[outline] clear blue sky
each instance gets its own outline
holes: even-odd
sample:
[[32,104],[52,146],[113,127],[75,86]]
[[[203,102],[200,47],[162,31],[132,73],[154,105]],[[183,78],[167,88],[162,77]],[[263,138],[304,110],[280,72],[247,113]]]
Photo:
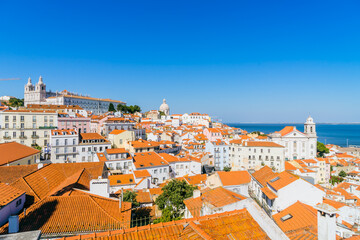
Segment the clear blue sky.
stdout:
[[68,90],[97,97],[106,97],[125,101],[129,104],[139,104],[144,110],[157,109],[165,97],[173,113],[202,112],[222,118],[224,122],[304,122],[309,112],[317,122],[360,122],[359,98],[360,80],[360,1],[208,1],[148,1],[7,1],[0,1],[0,78],[19,77],[22,81],[0,82],[0,95],[23,96],[23,87],[30,75],[35,82],[41,74],[49,90]]

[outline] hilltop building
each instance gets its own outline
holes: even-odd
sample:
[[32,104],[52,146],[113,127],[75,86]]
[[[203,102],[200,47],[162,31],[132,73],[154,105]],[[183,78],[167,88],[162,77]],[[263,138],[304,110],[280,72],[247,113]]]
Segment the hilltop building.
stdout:
[[170,109],[167,103],[166,104],[166,99],[163,99],[163,102],[160,106],[159,111],[163,112],[166,116],[170,115]]
[[313,119],[310,115],[306,121],[304,125],[304,133],[297,130],[295,126],[287,126],[279,132],[275,132],[269,135],[269,138],[276,143],[281,144],[279,145],[285,146],[285,160],[302,159],[308,159],[315,158],[317,153],[317,142],[316,125],[313,120]]
[[108,111],[109,104],[112,103],[116,110],[117,105],[121,104],[125,105],[125,102],[114,100],[109,99],[93,98],[88,96],[84,96],[77,94],[64,90],[61,92],[56,92],[46,91],[46,85],[43,81],[43,79],[40,75],[39,82],[34,85],[32,83],[31,78],[29,78],[27,83],[24,88],[24,103],[25,107],[31,104],[38,104],[61,105],[77,105],[86,110],[86,111],[90,111],[95,114],[102,114]]

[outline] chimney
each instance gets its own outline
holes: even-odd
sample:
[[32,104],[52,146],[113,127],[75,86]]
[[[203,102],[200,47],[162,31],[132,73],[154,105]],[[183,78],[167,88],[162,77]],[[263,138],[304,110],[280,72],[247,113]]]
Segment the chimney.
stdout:
[[19,231],[19,219],[18,215],[12,215],[14,216],[10,216],[8,220],[9,222],[8,232],[9,234],[14,233],[20,232]]
[[337,209],[327,204],[322,203],[314,207],[317,209],[318,213],[317,212],[318,230],[318,240],[336,240],[336,215]]
[[90,181],[90,193],[101,196],[105,197],[109,197],[110,189],[109,179],[104,179],[100,178],[98,179],[94,179]]
[[201,194],[200,190],[197,190],[197,189],[193,191],[193,198],[196,198],[201,196]]

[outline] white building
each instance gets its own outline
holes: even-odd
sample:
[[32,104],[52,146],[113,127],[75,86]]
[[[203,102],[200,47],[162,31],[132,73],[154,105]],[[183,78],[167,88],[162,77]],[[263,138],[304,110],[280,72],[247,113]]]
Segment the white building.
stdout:
[[40,104],[63,105],[77,105],[81,107],[87,111],[91,111],[95,114],[102,114],[108,112],[109,105],[112,103],[116,109],[118,104],[124,105],[125,103],[121,101],[114,100],[108,99],[95,98],[84,96],[69,92],[65,90],[61,92],[46,92],[46,85],[43,81],[42,77],[40,75],[39,82],[34,86],[31,81],[31,78],[29,78],[27,83],[24,88],[24,105],[26,106],[29,104]]
[[111,143],[106,139],[99,134],[97,133],[81,133],[80,135],[80,139],[78,147],[79,156],[78,161],[81,162],[92,162],[97,161],[97,153],[101,153],[111,148]]
[[0,143],[15,141],[21,144],[29,146],[36,144],[42,147],[44,147],[48,145],[50,137],[50,129],[56,129],[58,124],[58,115],[55,111],[51,111],[21,110],[7,110],[0,112]]
[[256,170],[266,165],[280,172],[285,170],[285,151],[284,146],[278,144],[273,142],[263,141],[248,141],[237,139],[230,141],[230,152],[229,159],[231,166],[233,170],[245,170],[254,169]]
[[10,216],[18,214],[23,208],[25,201],[26,194],[25,191],[15,188],[4,183],[0,183],[0,226],[3,226],[8,220]]
[[201,114],[196,112],[188,114],[186,113],[182,115],[182,120],[183,124],[201,125],[203,125],[207,127],[209,127],[211,119],[208,114]]
[[231,165],[229,159],[229,145],[223,141],[219,140],[215,140],[217,141],[210,141],[206,142],[205,147],[205,152],[209,152],[213,156],[215,169],[219,171],[224,169],[224,167],[230,167]]
[[133,172],[132,166],[132,162],[133,160],[131,154],[123,148],[118,148],[110,149],[110,148],[105,150],[105,152],[101,153],[97,153],[97,161],[105,162],[105,163],[111,174],[128,174]]
[[304,133],[297,130],[295,126],[287,126],[279,132],[275,132],[269,135],[270,140],[275,142],[281,145],[285,146],[285,160],[300,159],[306,159],[315,158],[317,153],[317,142],[316,125],[311,117],[309,116],[304,125]]
[[137,153],[135,154],[133,163],[134,165],[134,169],[139,170],[148,170],[152,177],[152,183],[155,184],[159,184],[170,178],[170,170],[169,163],[161,157],[158,153],[154,152],[145,152],[141,153]]
[[79,160],[78,143],[79,145],[79,136],[77,131],[73,129],[69,129],[71,130],[53,130],[52,129],[50,138],[51,154],[51,163],[55,163],[78,162]]
[[285,171],[280,173],[275,173],[268,167],[266,166],[261,169],[251,174],[252,179],[249,187],[251,193],[260,203],[269,214],[274,214],[290,206],[296,202],[300,201],[311,206],[314,206],[320,202],[321,204],[326,193],[310,183],[295,175],[289,173]]
[[167,103],[166,104],[166,99],[163,99],[163,102],[160,106],[159,111],[164,113],[166,116],[170,115],[170,109]]

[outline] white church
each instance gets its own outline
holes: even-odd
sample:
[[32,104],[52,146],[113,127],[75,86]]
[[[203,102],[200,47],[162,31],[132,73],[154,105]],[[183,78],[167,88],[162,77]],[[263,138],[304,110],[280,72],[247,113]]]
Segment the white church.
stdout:
[[29,78],[27,83],[24,88],[24,105],[27,106],[31,104],[48,105],[77,105],[81,107],[87,111],[89,111],[95,114],[102,114],[108,112],[109,104],[112,103],[116,109],[118,104],[124,105],[127,103],[120,101],[108,99],[94,98],[77,94],[64,90],[60,92],[56,92],[46,91],[46,85],[43,81],[43,79],[40,75],[38,83],[33,84],[31,78]]
[[297,130],[295,126],[287,126],[280,131],[269,134],[269,138],[274,142],[279,144],[285,146],[285,160],[304,159],[309,159],[317,157],[317,142],[316,125],[311,117],[309,116],[306,121],[304,125],[304,132]]

